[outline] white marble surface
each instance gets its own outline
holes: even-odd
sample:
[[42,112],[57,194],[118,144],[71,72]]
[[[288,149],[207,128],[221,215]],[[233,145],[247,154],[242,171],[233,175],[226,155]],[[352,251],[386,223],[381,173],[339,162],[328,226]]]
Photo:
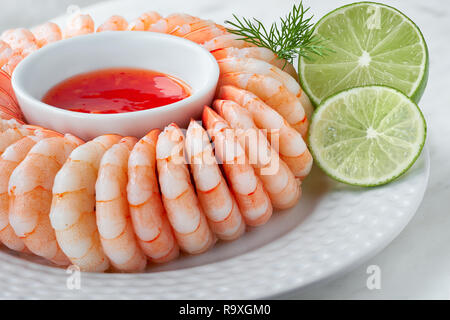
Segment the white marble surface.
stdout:
[[[427,143],[431,153],[431,175],[428,189],[422,204],[413,220],[395,241],[378,255],[341,278],[307,288],[299,292],[292,292],[279,298],[301,299],[450,299],[450,221],[450,169],[448,158],[450,158],[450,127],[449,123],[450,115],[450,60],[447,56],[450,52],[450,2],[443,0],[384,0],[383,2],[399,9],[415,21],[422,31],[428,44],[430,53],[430,74],[428,86],[420,103],[428,124],[428,134]],[[155,9],[165,14],[182,11],[219,21],[229,18],[233,12],[240,15],[260,17],[267,24],[290,10],[294,0],[225,0],[166,1],[125,0],[117,3],[124,7],[136,5],[146,9]],[[0,15],[0,30],[17,25],[29,26],[49,18],[49,11],[42,12],[41,8],[49,8],[54,16],[64,12],[64,8],[71,3],[83,5],[98,2],[91,0],[42,0],[38,1],[18,0],[3,0]],[[353,1],[327,0],[305,0],[305,4],[310,7],[317,18],[339,6]],[[381,270],[381,290],[370,290],[366,288],[367,267],[371,265],[378,265]],[[6,15],[20,18],[5,20]]]

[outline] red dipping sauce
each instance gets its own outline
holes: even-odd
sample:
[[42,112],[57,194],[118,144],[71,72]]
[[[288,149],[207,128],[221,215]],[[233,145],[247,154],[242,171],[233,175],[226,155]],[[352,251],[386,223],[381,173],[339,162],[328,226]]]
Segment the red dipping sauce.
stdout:
[[45,103],[63,109],[77,112],[103,114],[124,113],[145,110],[164,106],[184,99],[190,96],[190,88],[181,81],[169,75],[153,71],[137,69],[121,68],[119,69],[106,69],[77,75],[62,82],[49,90],[42,100]]

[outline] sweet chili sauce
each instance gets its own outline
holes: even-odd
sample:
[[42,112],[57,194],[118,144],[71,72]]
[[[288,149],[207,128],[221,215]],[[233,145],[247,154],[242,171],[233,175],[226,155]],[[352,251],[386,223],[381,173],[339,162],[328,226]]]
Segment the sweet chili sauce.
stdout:
[[101,70],[80,74],[63,81],[49,90],[42,100],[44,103],[67,110],[86,113],[107,114],[131,112],[160,107],[182,100],[190,96],[190,88],[181,81],[169,75],[149,70],[125,68],[114,68]]

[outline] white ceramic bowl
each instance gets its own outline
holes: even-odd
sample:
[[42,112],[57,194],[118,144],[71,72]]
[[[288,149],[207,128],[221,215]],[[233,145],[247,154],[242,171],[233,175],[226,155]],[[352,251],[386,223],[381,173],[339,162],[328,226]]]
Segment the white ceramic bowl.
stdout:
[[[186,126],[190,118],[198,118],[204,105],[209,105],[212,101],[219,76],[219,68],[215,59],[208,51],[191,41],[169,35],[149,32],[105,32],[91,35],[77,37],[52,44],[37,51],[20,63],[13,74],[12,84],[19,103],[27,122],[65,133],[73,133],[86,141],[102,134],[113,133],[129,136],[141,137],[154,128],[162,128],[173,121],[182,126]],[[44,95],[55,85],[68,78],[81,73],[102,69],[118,67],[139,68],[161,72],[174,76],[186,82],[191,88],[191,96],[178,102],[158,108],[135,112],[116,114],[91,114],[74,112],[50,106],[40,101]]]

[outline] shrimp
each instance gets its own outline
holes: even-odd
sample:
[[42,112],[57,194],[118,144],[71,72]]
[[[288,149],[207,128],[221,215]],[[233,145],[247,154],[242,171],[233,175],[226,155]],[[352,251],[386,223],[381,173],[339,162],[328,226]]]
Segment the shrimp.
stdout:
[[159,136],[156,149],[157,157],[157,167],[158,171],[163,203],[181,249],[190,254],[198,254],[204,252],[214,245],[216,238],[209,228],[207,220],[198,201],[197,197],[194,190],[184,156],[184,137],[181,131],[176,124],[171,124],[165,128]]
[[208,219],[211,228],[218,238],[224,240],[234,240],[241,236],[245,230],[245,225],[235,199],[228,187],[224,179],[214,156],[213,149],[206,131],[195,121],[191,120],[186,135],[186,149],[199,200],[202,207]]
[[222,35],[226,35],[228,33],[224,27],[216,25],[212,25],[214,26],[209,26],[199,30],[189,33],[184,36],[184,38],[190,40],[199,44],[203,44],[217,37]]
[[250,43],[243,40],[240,40],[241,37],[233,34],[223,34],[225,35],[220,35],[202,44],[203,47],[207,50],[211,52],[221,49],[231,47],[240,48],[253,47],[254,45]]
[[29,250],[35,254],[45,258],[59,265],[66,265],[70,262],[59,247],[49,217],[52,199],[52,188],[55,176],[72,150],[82,143],[80,139],[68,134],[63,137],[55,137],[41,140],[31,149],[23,161],[14,169],[9,180],[8,191],[10,200],[9,205],[9,221],[17,236],[21,237]]
[[47,22],[32,29],[31,30],[36,40],[36,42],[39,48],[43,47],[51,43],[59,41],[62,39],[62,32],[60,28],[57,24],[51,22]]
[[67,22],[66,27],[63,33],[63,38],[66,39],[81,35],[90,34],[95,31],[95,24],[93,20],[90,15],[78,13],[71,16]]
[[155,263],[161,263],[176,259],[179,255],[179,248],[169,222],[161,199],[156,172],[156,144],[161,130],[155,129],[150,132],[137,143],[130,154],[128,165],[128,179],[127,193],[131,216],[135,232],[141,247],[145,254]]
[[219,90],[218,99],[231,100],[237,103],[249,111],[256,125],[261,129],[266,129],[269,141],[271,141],[272,147],[280,153],[280,158],[286,163],[297,178],[304,179],[309,173],[311,169],[313,160],[311,155],[301,135],[296,130],[292,128],[282,116],[274,110],[268,106],[254,94],[248,91],[231,86],[222,86]]
[[289,74],[267,62],[258,59],[250,58],[242,58],[230,57],[218,61],[219,66],[222,74],[233,73],[237,72],[244,73],[267,75],[283,83],[286,88],[299,99],[306,113],[308,119],[312,115],[313,109],[312,105],[307,95],[303,91],[298,82],[291,76]]
[[38,44],[37,46],[36,40],[32,32],[27,29],[23,28],[19,28],[17,29],[13,29],[7,30],[3,33],[1,37],[3,41],[7,43],[11,48],[19,54],[25,57],[31,53],[39,49]]
[[121,16],[117,15],[113,15],[97,28],[97,32],[112,31],[124,31],[128,29],[128,23],[126,19]]
[[95,203],[95,186],[101,159],[106,151],[122,138],[117,135],[103,135],[76,148],[70,155],[68,159],[55,177],[53,189],[53,197],[50,218],[52,226],[55,230],[57,241],[63,251],[74,265],[78,266],[82,271],[93,272],[103,272],[109,268],[109,261],[104,252],[101,244],[96,222]]
[[9,120],[0,119],[0,133],[1,133],[9,129],[12,129],[17,128],[21,126],[21,123],[14,119],[7,119]]
[[9,74],[8,74],[4,71],[0,70],[0,88],[4,90],[15,102],[17,105],[17,100],[15,96],[13,88],[12,89],[11,78]]
[[23,138],[24,137],[34,134],[35,129],[34,127],[26,126],[17,126],[19,127],[14,127],[6,130],[0,133],[0,155],[4,152],[7,147]]
[[214,26],[216,25],[213,21],[198,19],[200,20],[195,20],[190,23],[188,23],[176,26],[170,33],[172,35],[180,37],[183,37],[188,34],[210,26]]
[[227,47],[211,52],[217,60],[220,60],[231,57],[242,58],[253,58],[265,61],[285,71],[289,74],[295,79],[298,80],[298,75],[295,69],[292,64],[288,62],[284,59],[280,58],[274,53],[270,49],[263,47],[249,47],[245,48]]
[[182,25],[191,23],[200,20],[199,18],[184,14],[175,13],[168,16],[159,20],[151,25],[148,31],[164,33],[170,33],[176,28]]
[[35,144],[41,140],[47,138],[61,136],[60,134],[49,130],[36,130],[33,136],[27,136],[9,146],[0,157],[0,241],[10,249],[21,252],[26,252],[27,250],[23,241],[15,233],[9,223],[9,206],[8,183],[13,170],[23,161],[28,153]]
[[108,257],[114,269],[124,272],[139,272],[145,269],[147,260],[140,247],[136,238],[130,216],[126,189],[128,181],[127,171],[129,154],[136,143],[137,139],[133,137],[126,137],[106,151],[101,161],[96,184],[96,215],[98,228],[102,245],[105,253]]
[[209,107],[205,107],[203,113],[203,122],[214,142],[215,146],[216,156],[222,164],[224,171],[246,223],[251,226],[257,226],[265,224],[270,218],[273,210],[271,202],[260,180],[255,173],[246,156],[245,152],[238,142],[233,130],[229,127],[228,123]]
[[201,44],[218,36],[221,35],[227,34],[226,29],[222,26],[215,23],[209,20],[198,20],[189,24],[185,24],[180,26],[175,27],[175,28],[170,34],[177,36],[182,37],[187,39]]
[[257,74],[253,74],[236,72],[237,73],[228,73],[220,77],[219,87],[225,85],[232,85],[239,88],[247,90],[255,94],[263,101],[283,116],[291,126],[299,132],[304,137],[306,137],[309,124],[305,111],[299,99],[294,95],[279,81],[269,76]]
[[152,11],[150,11],[143,14],[137,19],[129,24],[128,29],[128,30],[133,31],[148,31],[151,25],[155,23],[161,19],[162,18],[159,13]]
[[18,65],[25,57],[22,53],[16,50],[13,53],[13,54],[5,65],[3,65],[2,70],[3,71],[7,73],[7,74],[11,76]]
[[2,68],[9,60],[12,56],[13,55],[13,51],[11,47],[5,42],[2,40],[0,40],[0,68]]
[[0,88],[0,106],[3,107],[2,110],[7,113],[9,112],[10,114],[16,118],[21,118],[21,111],[14,99],[4,90]]
[[215,110],[237,131],[236,134],[241,145],[245,150],[248,157],[270,198],[274,207],[278,209],[285,209],[293,207],[298,201],[301,195],[300,182],[293,174],[285,162],[280,159],[278,153],[270,146],[265,135],[255,125],[249,112],[233,101],[225,100],[216,100],[213,105]]

